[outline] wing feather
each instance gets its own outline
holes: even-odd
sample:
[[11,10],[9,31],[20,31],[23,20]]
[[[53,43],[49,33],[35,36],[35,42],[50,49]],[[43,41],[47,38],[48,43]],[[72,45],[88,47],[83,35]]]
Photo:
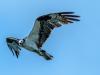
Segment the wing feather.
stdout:
[[75,21],[79,21],[79,19],[77,19],[81,16],[75,15],[74,16],[74,12],[61,12],[57,13],[53,13],[41,16],[37,18],[34,26],[31,32],[27,38],[29,38],[27,39],[35,42],[36,42],[36,43],[39,49],[40,48],[41,48],[44,42],[46,41],[50,34],[53,29],[59,27],[63,25],[61,24],[65,24],[72,23]]

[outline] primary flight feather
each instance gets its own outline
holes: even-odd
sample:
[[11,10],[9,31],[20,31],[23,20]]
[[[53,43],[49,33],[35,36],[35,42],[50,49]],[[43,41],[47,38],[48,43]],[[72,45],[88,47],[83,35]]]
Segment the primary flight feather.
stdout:
[[53,29],[57,28],[63,25],[68,25],[66,24],[73,23],[75,21],[79,21],[79,19],[77,19],[81,16],[75,15],[74,16],[74,12],[60,12],[56,13],[53,13],[41,16],[37,18],[34,24],[34,26],[32,30],[29,34],[29,35],[22,39],[12,38],[14,37],[8,37],[6,38],[7,44],[9,48],[13,54],[14,55],[16,55],[17,59],[20,53],[21,48],[19,47],[22,47],[32,52],[34,52],[38,54],[38,55],[43,57],[47,60],[51,60],[53,57],[53,56],[49,54],[44,50],[43,51],[42,46],[45,42],[49,36]]

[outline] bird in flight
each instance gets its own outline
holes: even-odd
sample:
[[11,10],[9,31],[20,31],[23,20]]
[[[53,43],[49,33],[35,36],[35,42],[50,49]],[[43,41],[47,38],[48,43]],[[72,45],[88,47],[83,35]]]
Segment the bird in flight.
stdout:
[[44,50],[43,51],[42,46],[45,42],[51,33],[53,29],[60,27],[63,25],[68,25],[66,24],[73,23],[75,21],[79,21],[79,17],[81,16],[75,15],[74,16],[74,12],[59,12],[57,13],[52,13],[38,17],[35,22],[31,32],[30,31],[29,35],[22,39],[20,39],[12,37],[7,37],[6,40],[8,46],[13,55],[15,55],[18,59],[18,57],[20,53],[21,47],[26,49],[37,54],[47,60],[52,60],[53,56],[48,53]]

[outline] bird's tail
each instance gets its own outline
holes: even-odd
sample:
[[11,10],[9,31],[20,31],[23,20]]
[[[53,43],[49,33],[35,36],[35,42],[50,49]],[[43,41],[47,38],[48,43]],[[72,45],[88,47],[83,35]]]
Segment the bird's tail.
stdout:
[[37,54],[41,56],[45,59],[48,60],[52,60],[53,56],[48,53],[44,50],[40,50],[36,51]]

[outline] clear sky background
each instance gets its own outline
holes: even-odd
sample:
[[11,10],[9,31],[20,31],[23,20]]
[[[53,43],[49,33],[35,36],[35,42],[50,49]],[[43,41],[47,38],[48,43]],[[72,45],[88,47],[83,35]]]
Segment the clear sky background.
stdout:
[[[100,75],[100,0],[0,0],[0,75]],[[43,48],[53,55],[54,59],[51,61],[46,61],[42,58],[35,54],[28,51],[24,49],[22,49],[19,59],[16,59],[16,57],[13,57],[6,44],[5,38],[9,36],[13,36],[18,38],[22,38],[28,35],[32,28],[34,23],[35,19],[39,16],[53,12],[59,12],[61,11],[73,11],[77,14],[81,16],[80,20],[82,20],[80,22],[76,22],[72,24],[66,25],[68,26],[63,26],[59,28],[54,30],[51,35],[47,42],[44,44]]]

